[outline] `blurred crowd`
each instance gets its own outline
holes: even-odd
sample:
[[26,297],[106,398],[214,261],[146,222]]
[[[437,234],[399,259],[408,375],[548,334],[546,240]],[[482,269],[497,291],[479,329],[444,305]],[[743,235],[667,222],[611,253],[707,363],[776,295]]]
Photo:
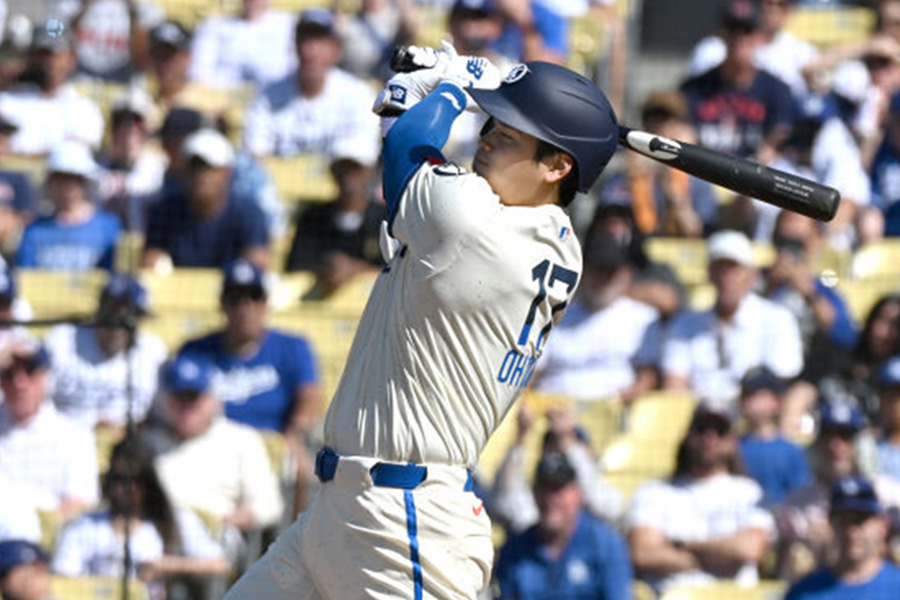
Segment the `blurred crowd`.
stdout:
[[[274,279],[282,272],[312,273],[324,297],[383,266],[378,237],[386,214],[379,183],[380,128],[371,108],[395,46],[423,40],[435,15],[460,54],[486,56],[503,70],[528,59],[574,64],[576,29],[593,37],[595,57],[578,65],[605,89],[618,112],[648,131],[758,161],[835,187],[843,198],[835,219],[824,224],[724,190],[635,155],[620,155],[592,192],[578,198],[572,214],[584,247],[584,270],[576,297],[548,343],[531,382],[533,393],[567,400],[543,411],[526,401],[514,418],[517,431],[498,469],[476,487],[499,532],[494,586],[486,593],[497,598],[629,598],[636,580],[660,595],[684,585],[780,583],[790,599],[900,599],[900,380],[900,286],[855,315],[831,271],[821,271],[828,256],[854,256],[900,235],[900,1],[720,0],[714,28],[685,59],[681,83],[634,98],[634,78],[640,66],[635,3],[611,0],[360,0],[350,12],[342,4],[287,13],[262,0],[242,0],[235,15],[210,14],[189,22],[151,0],[58,0],[32,25],[6,0],[0,64],[0,595],[23,600],[50,598],[50,576],[136,577],[152,598],[214,598],[305,505],[316,484],[310,458],[318,448],[325,404],[317,349],[305,337],[269,326]],[[605,404],[619,411],[616,436],[629,432],[629,417],[651,396],[691,398],[691,411],[672,449],[649,441],[638,451],[673,468],[625,487],[606,477],[601,438],[578,418],[587,407]],[[139,326],[155,310],[138,270],[166,273],[172,269],[218,269],[223,327],[172,349]],[[25,322],[38,317],[17,285],[17,272],[35,269],[109,273],[90,320],[53,326],[38,340]],[[817,47],[787,27],[798,10],[868,10],[874,27],[854,42]],[[335,195],[324,201],[285,197],[270,164],[310,157],[325,162]],[[701,281],[683,281],[678,259],[650,251],[658,239],[699,243],[704,250]],[[446,155],[467,166],[484,119],[467,111],[454,125]],[[121,264],[124,240],[138,241],[132,265]],[[695,302],[696,290],[705,286],[709,302]]]

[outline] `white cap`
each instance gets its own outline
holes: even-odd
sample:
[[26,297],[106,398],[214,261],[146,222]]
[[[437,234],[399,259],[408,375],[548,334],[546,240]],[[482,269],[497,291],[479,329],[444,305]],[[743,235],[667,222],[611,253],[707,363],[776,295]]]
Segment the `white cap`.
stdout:
[[711,263],[717,260],[729,260],[748,267],[755,266],[754,253],[750,240],[742,232],[727,230],[714,233],[708,240],[708,261]]
[[871,78],[868,70],[861,61],[846,61],[838,65],[833,74],[832,85],[832,89],[834,93],[856,104],[861,104],[867,97],[869,89],[871,86]]
[[186,138],[182,150],[182,155],[186,160],[196,157],[201,159],[212,167],[229,167],[233,165],[235,158],[234,151],[230,142],[222,133],[210,128],[205,128],[197,131]]
[[151,112],[153,104],[149,95],[144,91],[138,88],[133,88],[117,97],[113,103],[111,109],[112,113],[123,111],[131,112],[141,117],[146,120]]
[[88,146],[81,142],[73,140],[66,140],[53,147],[48,157],[47,168],[48,173],[62,173],[76,175],[92,180],[96,179],[98,172],[98,166],[94,159]]
[[379,145],[375,139],[374,135],[360,134],[346,137],[342,137],[335,140],[331,148],[330,157],[332,162],[336,162],[340,160],[351,160],[363,166],[370,167],[376,164],[380,150]]

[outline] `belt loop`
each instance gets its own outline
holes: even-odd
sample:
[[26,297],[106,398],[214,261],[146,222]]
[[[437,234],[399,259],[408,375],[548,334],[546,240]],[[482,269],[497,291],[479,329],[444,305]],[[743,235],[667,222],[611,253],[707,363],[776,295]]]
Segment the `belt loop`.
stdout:
[[324,447],[316,454],[315,465],[315,473],[322,482],[331,481],[335,476],[340,456],[328,447]]

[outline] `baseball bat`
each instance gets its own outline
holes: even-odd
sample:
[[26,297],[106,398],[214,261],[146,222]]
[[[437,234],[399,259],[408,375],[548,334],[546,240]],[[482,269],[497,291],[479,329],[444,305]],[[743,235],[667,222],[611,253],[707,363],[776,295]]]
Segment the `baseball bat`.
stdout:
[[[740,194],[790,210],[820,221],[829,221],[835,217],[840,201],[840,193],[835,189],[801,177],[751,161],[696,145],[619,125],[618,140],[621,146],[661,163]],[[390,65],[394,72],[407,72],[423,68],[413,62],[405,46],[397,46],[392,54]]]

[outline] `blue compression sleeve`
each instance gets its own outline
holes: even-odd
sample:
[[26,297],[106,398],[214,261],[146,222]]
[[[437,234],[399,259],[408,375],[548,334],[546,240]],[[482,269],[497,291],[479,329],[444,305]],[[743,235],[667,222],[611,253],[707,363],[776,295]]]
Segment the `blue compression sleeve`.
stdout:
[[389,222],[392,222],[400,199],[409,180],[423,162],[428,159],[444,160],[441,150],[448,138],[454,120],[467,106],[467,98],[464,92],[454,84],[441,83],[434,91],[398,118],[386,137],[382,151],[384,192],[389,214]]

